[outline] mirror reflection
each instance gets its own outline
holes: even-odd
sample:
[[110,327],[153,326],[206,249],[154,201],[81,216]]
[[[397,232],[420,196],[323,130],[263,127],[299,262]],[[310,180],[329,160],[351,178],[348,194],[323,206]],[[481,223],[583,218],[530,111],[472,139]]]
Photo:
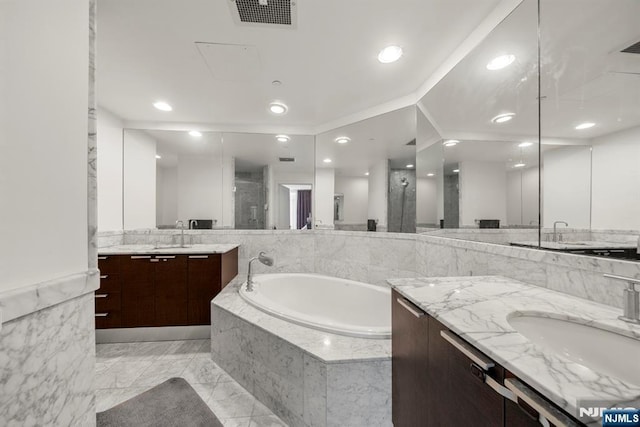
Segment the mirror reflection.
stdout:
[[383,231],[412,233],[416,231],[416,157],[415,153],[416,137],[416,125],[415,106],[410,106],[320,134],[316,137],[316,177],[317,199],[315,220],[317,228],[331,228],[339,230],[368,231]]

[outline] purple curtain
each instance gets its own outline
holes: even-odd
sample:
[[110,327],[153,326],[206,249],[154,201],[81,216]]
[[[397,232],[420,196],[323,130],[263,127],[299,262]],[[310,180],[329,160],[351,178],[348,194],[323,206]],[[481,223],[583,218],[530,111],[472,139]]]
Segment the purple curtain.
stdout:
[[311,190],[298,190],[297,195],[297,229],[302,229],[306,224],[307,218],[311,212]]

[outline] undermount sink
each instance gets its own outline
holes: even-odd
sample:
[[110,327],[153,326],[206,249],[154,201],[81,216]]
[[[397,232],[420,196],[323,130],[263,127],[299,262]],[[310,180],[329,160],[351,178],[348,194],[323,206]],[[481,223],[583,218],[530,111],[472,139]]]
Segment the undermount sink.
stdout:
[[508,318],[509,324],[518,332],[535,344],[546,350],[554,352],[586,367],[597,373],[611,376],[632,384],[640,386],[640,370],[637,366],[640,359],[640,340],[635,339],[613,332],[568,320],[544,317],[537,315],[515,315]]

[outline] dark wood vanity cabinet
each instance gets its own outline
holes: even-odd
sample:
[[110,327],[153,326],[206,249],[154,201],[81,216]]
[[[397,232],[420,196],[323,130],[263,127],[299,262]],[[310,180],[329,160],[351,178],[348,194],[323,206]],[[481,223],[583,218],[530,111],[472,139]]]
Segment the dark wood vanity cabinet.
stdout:
[[540,426],[534,411],[527,412],[523,407],[502,396],[496,389],[502,387],[508,372],[485,355],[450,331],[446,327],[423,311],[394,290],[392,294],[392,417],[394,427],[441,426],[502,426],[517,427]]
[[100,288],[96,293],[96,329],[113,328],[200,325],[210,325],[210,302],[237,274],[238,248],[222,254],[163,255],[115,255],[99,256]]

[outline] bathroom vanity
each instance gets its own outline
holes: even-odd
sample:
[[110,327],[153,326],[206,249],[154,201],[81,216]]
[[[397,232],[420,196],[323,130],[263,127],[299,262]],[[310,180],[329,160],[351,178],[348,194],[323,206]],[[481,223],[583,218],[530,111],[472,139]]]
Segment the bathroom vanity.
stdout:
[[210,301],[238,274],[238,245],[220,244],[218,245],[192,245],[188,247],[173,246],[156,248],[150,245],[126,245],[104,248],[99,251],[98,264],[100,272],[100,287],[95,293],[95,307],[96,329],[175,326],[210,325]]
[[[556,426],[600,425],[598,419],[580,418],[580,406],[619,405],[636,408],[640,400],[640,387],[634,375],[625,375],[625,364],[608,355],[604,369],[587,360],[578,363],[550,345],[531,336],[525,337],[517,324],[519,319],[559,322],[624,335],[624,339],[637,340],[640,336],[640,326],[631,326],[618,320],[615,309],[497,276],[479,277],[422,278],[389,280],[394,289],[392,295],[392,410],[394,426],[472,425],[477,426],[538,426],[545,420]],[[593,346],[610,347],[594,333]],[[622,375],[604,371],[614,365],[622,366]]]

